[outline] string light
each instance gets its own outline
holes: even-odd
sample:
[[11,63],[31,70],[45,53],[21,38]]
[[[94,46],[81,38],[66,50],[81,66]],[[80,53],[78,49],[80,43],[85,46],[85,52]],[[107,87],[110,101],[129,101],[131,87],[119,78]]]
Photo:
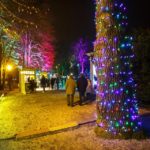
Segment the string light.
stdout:
[[27,26],[33,26],[37,28],[38,27],[35,23],[31,22],[28,21],[17,16],[7,8],[4,4],[4,2],[3,4],[1,0],[0,2],[0,6],[1,10],[3,10],[5,12],[5,16],[6,14],[13,19],[12,20],[11,22],[13,23],[17,21],[17,23],[22,23],[26,25]]
[[[29,11],[33,10],[31,11],[34,11],[36,13],[38,13],[40,10],[39,9],[34,7],[34,6],[31,7],[17,1],[17,0],[13,0],[11,1],[17,4],[22,7],[23,7]],[[31,12],[29,13],[32,14]]]
[[98,121],[98,125],[103,128],[107,131],[115,135],[119,133],[132,132],[139,130],[141,123],[138,119],[138,109],[136,95],[136,85],[133,78],[132,69],[132,59],[134,58],[132,42],[133,38],[130,36],[124,36],[126,26],[128,25],[126,13],[127,13],[127,9],[125,5],[122,0],[96,0],[96,14],[95,12],[96,20],[96,30],[97,32],[96,36],[96,40],[94,44],[95,52],[95,62],[97,70],[98,83],[97,88],[98,86],[98,94],[97,92],[98,100],[97,102],[98,106],[98,118],[100,118]]

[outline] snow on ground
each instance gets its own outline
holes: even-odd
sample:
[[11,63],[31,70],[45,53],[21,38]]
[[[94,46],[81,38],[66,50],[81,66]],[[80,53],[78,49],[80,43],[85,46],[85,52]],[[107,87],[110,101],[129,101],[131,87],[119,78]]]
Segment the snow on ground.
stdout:
[[102,139],[96,136],[94,132],[94,127],[92,126],[85,126],[87,127],[82,127],[78,129],[73,129],[75,130],[55,134],[31,139],[22,140],[14,141],[16,140],[0,141],[0,150],[149,150],[150,148],[150,140],[140,140],[142,141],[134,140],[108,140]]
[[[8,138],[13,136],[17,133],[23,132],[25,131],[40,130],[40,129],[45,130],[52,127],[55,127],[63,125],[74,122],[81,122],[86,120],[90,120],[95,118],[94,115],[96,111],[95,108],[95,103],[90,104],[82,106],[77,105],[73,107],[69,107],[67,106],[66,97],[65,93],[61,91],[60,92],[54,91],[49,91],[45,93],[40,92],[32,93],[34,94],[23,95],[19,93],[12,93],[4,98],[0,103],[0,139],[4,138]],[[76,93],[75,102],[78,101],[78,93],[77,95]]]
[[[51,127],[55,127],[69,123],[74,122],[81,122],[87,120],[91,120],[95,119],[95,103],[90,104],[82,106],[77,105],[72,108],[66,105],[66,97],[64,92],[48,91],[44,93],[39,92],[31,94],[26,95],[22,95],[19,93],[10,93],[8,96],[4,97],[3,101],[0,101],[0,139],[8,138],[20,132],[36,130],[47,129]],[[94,132],[94,126],[85,126],[69,131],[67,131],[51,135],[43,136],[34,138],[15,140],[12,139],[8,140],[0,140],[0,150],[150,150],[150,139],[144,140],[110,140],[102,139],[96,136]],[[78,95],[76,95],[75,101],[79,100],[78,99]]]

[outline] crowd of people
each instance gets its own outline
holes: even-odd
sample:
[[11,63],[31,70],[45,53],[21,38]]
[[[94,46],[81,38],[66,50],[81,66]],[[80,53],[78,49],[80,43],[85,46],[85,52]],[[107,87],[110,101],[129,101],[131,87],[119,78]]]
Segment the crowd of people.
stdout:
[[[52,89],[53,91],[54,88],[58,90],[59,90],[59,84],[60,80],[59,77],[54,78],[53,76],[51,79],[47,79],[43,74],[40,80],[40,85],[38,86],[42,87],[43,91],[44,92],[45,92],[45,88],[48,87]],[[29,89],[30,93],[35,91],[36,87],[37,89],[37,84],[35,80],[34,79],[29,77],[28,80],[29,85]],[[53,86],[57,85],[56,86],[56,87]]]
[[79,78],[78,78],[77,82],[74,80],[72,75],[70,75],[66,82],[66,88],[67,102],[68,106],[72,106],[73,108],[74,104],[74,97],[76,89],[76,87],[77,87],[79,94],[79,105],[82,106],[86,100],[95,100],[96,96],[95,91],[93,87],[90,79],[85,78],[84,74],[80,74]]
[[[76,90],[77,89],[79,93],[79,105],[82,106],[85,102],[86,101],[91,101],[96,99],[96,96],[95,91],[92,85],[91,80],[85,77],[84,74],[80,74],[79,79],[78,77],[77,82],[73,77],[73,75],[70,75],[66,80],[65,89],[66,87],[67,102],[68,106],[74,106],[74,97]],[[45,92],[45,88],[48,87],[52,89],[53,90],[55,84],[55,89],[59,90],[59,79],[60,81],[59,77],[54,78],[52,77],[49,81],[43,74],[40,80],[40,86],[42,87],[43,93]],[[30,93],[35,91],[36,87],[36,83],[34,79],[30,78],[28,78],[29,87]]]

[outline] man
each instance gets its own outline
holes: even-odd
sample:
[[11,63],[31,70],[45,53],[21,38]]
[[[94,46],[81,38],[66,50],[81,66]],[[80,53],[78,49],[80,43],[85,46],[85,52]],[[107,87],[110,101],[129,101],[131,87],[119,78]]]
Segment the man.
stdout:
[[67,100],[68,106],[72,106],[73,107],[74,96],[75,92],[76,85],[75,80],[74,81],[72,74],[71,76],[70,74],[69,79],[67,79],[66,84],[66,88]]
[[55,78],[53,76],[50,81],[51,85],[51,89],[53,90],[55,82]]
[[56,80],[57,90],[59,90],[59,77],[57,76]]
[[77,86],[79,93],[80,100],[79,103],[80,107],[85,99],[85,94],[87,86],[88,85],[87,80],[82,73],[81,75],[80,73],[80,76],[77,82]]
[[41,81],[41,85],[43,88],[43,94],[45,91],[46,83],[46,79],[44,75],[42,75]]

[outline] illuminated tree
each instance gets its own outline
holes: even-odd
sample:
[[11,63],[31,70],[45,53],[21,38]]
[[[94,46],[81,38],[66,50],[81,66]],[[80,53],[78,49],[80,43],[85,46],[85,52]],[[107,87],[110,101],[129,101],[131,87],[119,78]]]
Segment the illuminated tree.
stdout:
[[97,78],[98,76],[97,95],[98,100],[97,102],[98,118],[97,122],[98,126],[102,128],[113,135],[117,135],[121,134],[124,135],[127,133],[130,135],[139,130],[140,122],[137,120],[138,116],[138,110],[136,94],[136,85],[133,78],[132,67],[132,59],[134,58],[132,42],[132,37],[125,35],[125,29],[127,25],[127,18],[126,13],[127,9],[124,3],[126,0],[96,0],[96,29],[97,33],[96,36],[94,58],[96,66]]
[[[35,68],[38,66],[34,66],[32,62],[33,62],[32,58],[34,54],[33,49],[37,49],[36,50],[38,49],[38,44],[36,44],[32,38],[30,33],[28,33],[24,34],[21,38],[20,43],[20,47],[18,48],[19,60],[19,64],[22,65],[23,68],[28,68],[35,67]],[[38,51],[37,52],[38,54]]]
[[[16,50],[18,46],[19,37],[17,33],[14,31],[18,31],[18,30],[20,26],[20,30],[19,33],[20,33],[26,28],[31,27],[31,26],[35,28],[37,27],[36,24],[29,20],[26,20],[34,13],[32,12],[38,13],[38,10],[34,7],[30,5],[31,6],[23,5],[22,3],[18,3],[18,1],[14,0],[8,0],[10,1],[2,0],[0,2],[0,44],[0,83],[1,85],[2,74],[3,76],[3,85],[4,87],[5,75],[5,67],[8,62],[12,60],[14,61],[15,59],[15,63],[17,63],[18,57]],[[29,14],[27,16],[25,13],[25,12]],[[23,17],[26,16],[26,18]],[[38,17],[38,14],[37,15]]]
[[[23,66],[24,67],[33,68],[37,68],[45,70],[47,70],[52,67],[54,58],[54,52],[52,55],[53,47],[54,49],[52,42],[52,29],[51,24],[50,24],[46,22],[47,18],[50,14],[49,9],[48,7],[41,7],[43,6],[43,2],[39,1],[25,1],[11,0],[7,1],[5,0],[1,0],[0,3],[0,9],[2,14],[5,14],[5,17],[1,19],[7,22],[9,21],[11,23],[11,27],[17,31],[20,34],[21,38],[20,42],[20,46],[16,52],[20,57],[19,56],[20,59],[19,64]],[[38,33],[45,33],[45,29],[47,33],[45,36]],[[42,41],[44,37],[45,41]]]
[[46,33],[43,33],[39,35],[41,40],[39,41],[41,41],[39,45],[39,49],[40,49],[43,60],[43,63],[41,64],[42,66],[42,70],[48,71],[48,70],[52,69],[54,62],[54,57],[55,55],[54,50],[54,46],[53,41],[54,43],[54,38],[53,36]]
[[86,54],[87,53],[89,49],[88,48],[88,44],[86,40],[85,42],[82,38],[78,40],[73,46],[74,53],[75,57],[75,59],[80,66],[80,70],[83,74],[85,70],[85,66],[87,62],[88,58]]
[[23,66],[25,68],[29,68],[40,69],[44,71],[48,71],[52,68],[54,61],[54,47],[52,41],[53,43],[53,38],[49,35],[45,33],[43,33],[37,34],[36,38],[35,38],[28,33],[26,33],[26,34],[22,36],[20,44],[20,48],[18,50],[20,60],[19,64]]
[[18,45],[19,36],[17,35],[15,31],[13,31],[8,28],[10,26],[8,26],[4,25],[6,26],[1,26],[0,29],[0,86],[1,84],[1,79],[3,74],[3,86],[4,88],[5,80],[5,71],[6,65],[10,62],[16,64],[17,64],[17,59],[18,57],[15,51]]

